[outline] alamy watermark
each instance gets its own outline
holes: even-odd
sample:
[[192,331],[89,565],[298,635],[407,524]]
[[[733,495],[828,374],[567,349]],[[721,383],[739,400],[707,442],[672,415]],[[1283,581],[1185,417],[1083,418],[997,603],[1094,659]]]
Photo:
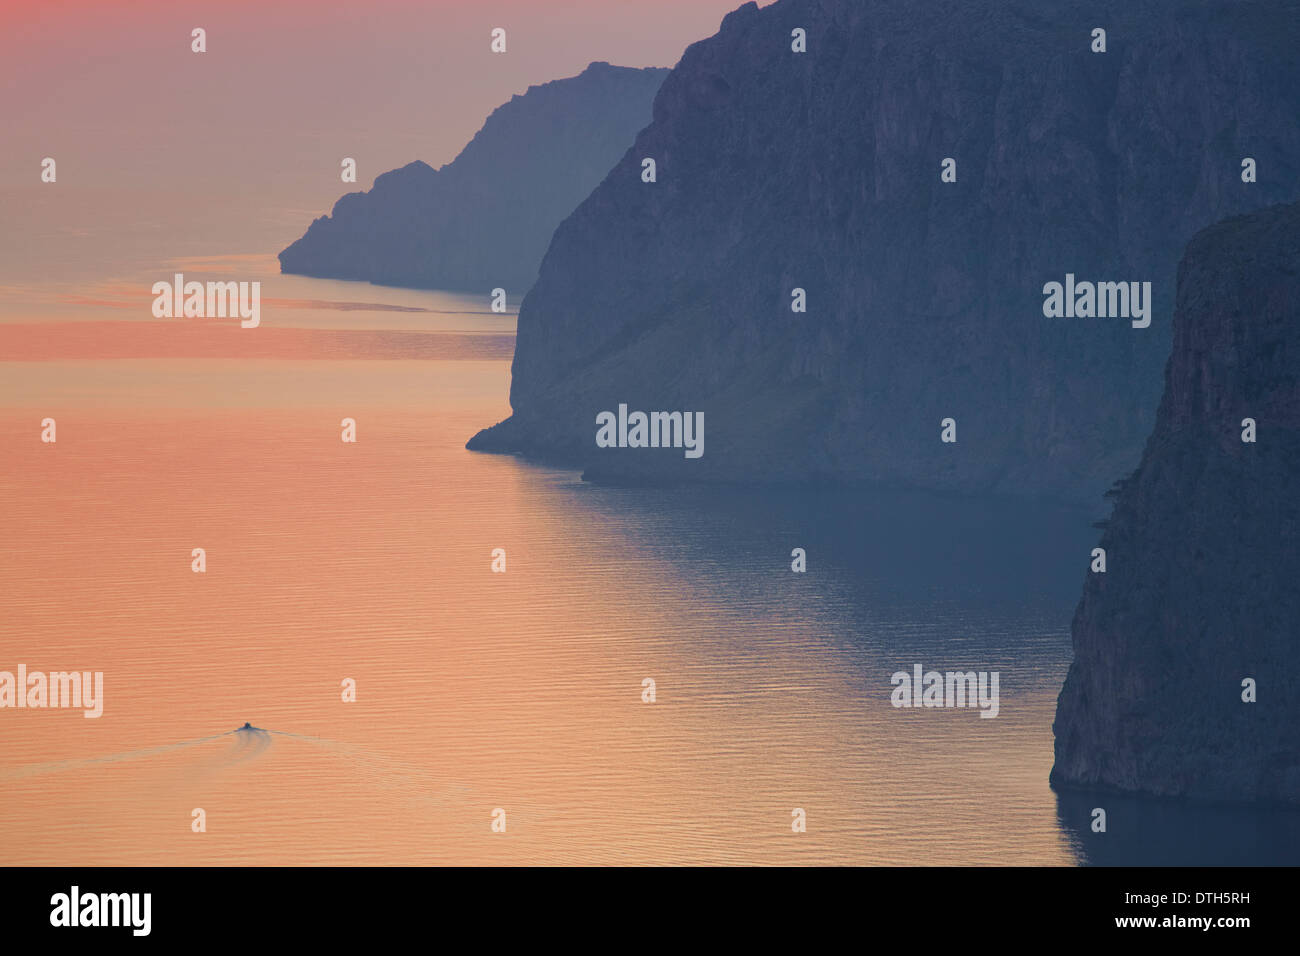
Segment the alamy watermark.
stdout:
[[102,715],[104,701],[103,672],[54,672],[28,671],[25,664],[18,664],[17,675],[8,671],[0,671],[0,708],[38,709],[49,708],[82,708],[84,718],[97,718]]
[[155,298],[151,311],[156,318],[196,317],[218,318],[239,317],[241,328],[256,328],[260,323],[260,282],[234,281],[201,283],[197,281],[185,282],[183,274],[176,273],[173,282],[160,281],[153,284],[151,291]]
[[926,671],[920,663],[913,665],[913,672],[899,671],[892,675],[891,682],[895,687],[891,694],[891,705],[896,708],[924,707],[928,708],[979,707],[981,718],[996,718],[999,712],[999,672],[976,671]]
[[72,885],[69,893],[56,893],[51,898],[50,925],[56,927],[130,927],[135,936],[148,936],[151,931],[151,893],[82,893],[77,885]]
[[1053,281],[1043,285],[1044,302],[1042,309],[1045,317],[1087,318],[1091,317],[1104,318],[1110,317],[1131,318],[1132,328],[1147,328],[1151,321],[1152,282],[1148,281],[1116,282],[1076,282],[1074,273],[1066,273],[1064,284]]
[[596,423],[599,427],[596,434],[596,445],[601,448],[684,448],[685,458],[698,459],[704,454],[704,412],[673,412],[659,411],[647,413],[640,411],[628,412],[627,404],[619,404],[617,414],[608,410],[597,414]]

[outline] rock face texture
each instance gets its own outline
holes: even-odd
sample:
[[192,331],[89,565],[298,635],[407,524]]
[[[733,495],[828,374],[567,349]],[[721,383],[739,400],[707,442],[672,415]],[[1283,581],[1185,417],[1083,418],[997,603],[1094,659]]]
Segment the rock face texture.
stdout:
[[[1157,421],[1136,473],[1120,484],[1112,517],[1099,543],[1108,556],[1106,573],[1090,573],[1073,622],[1074,659],[1058,702],[1053,783],[1214,801],[1300,805],[1300,692],[1295,661],[1300,639],[1300,268],[1300,205],[1286,205],[1227,220],[1195,236],[1180,266],[1172,352]],[[1242,442],[1243,418],[1255,420],[1257,442]],[[1242,702],[1245,678],[1256,683],[1257,703]]]
[[[760,10],[751,2],[725,17],[718,35],[690,46],[654,101],[653,121],[595,191],[558,228],[519,317],[509,419],[473,437],[469,448],[522,454],[582,468],[594,479],[764,481],[824,479],[1092,501],[1135,464],[1152,426],[1169,339],[1177,257],[1194,232],[1226,216],[1300,197],[1300,15],[1294,2],[1172,4],[1155,0],[1090,3],[937,1],[919,16],[914,6],[879,0],[780,0]],[[705,453],[698,460],[661,448],[597,449],[595,415],[621,403],[631,410],[705,411]],[[1128,318],[1046,318],[1043,288],[1071,273],[1080,281],[1152,282],[1151,327],[1133,328]],[[957,443],[939,441],[944,418],[955,418]],[[1106,53],[1092,53],[1094,27],[1106,29]],[[1246,156],[1257,162],[1258,182],[1241,180]],[[941,182],[941,163],[956,160],[956,182]],[[791,51],[795,29],[806,30],[807,53]],[[807,312],[791,311],[795,288],[806,290]],[[655,159],[657,182],[642,182],[644,158]]]
[[419,161],[377,177],[371,191],[347,194],[335,204],[332,214],[315,219],[306,234],[279,254],[282,272],[327,278],[365,280],[384,285],[486,291],[499,286],[521,294],[530,286],[555,227],[590,193],[650,119],[652,100],[668,70],[617,67],[595,62],[579,76],[531,87],[494,111],[477,134],[453,162],[437,170]]

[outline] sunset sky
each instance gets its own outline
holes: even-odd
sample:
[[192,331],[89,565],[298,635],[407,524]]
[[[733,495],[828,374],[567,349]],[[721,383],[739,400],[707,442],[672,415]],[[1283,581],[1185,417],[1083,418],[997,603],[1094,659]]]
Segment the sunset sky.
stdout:
[[[418,158],[436,167],[452,160],[494,108],[531,85],[577,74],[596,59],[627,66],[673,66],[688,44],[713,34],[737,0],[503,0],[468,4],[409,0],[345,3],[227,0],[219,3],[135,2],[4,2],[0,6],[0,79],[6,147],[0,155],[0,283],[61,281],[76,273],[99,275],[104,260],[132,249],[147,262],[166,256],[279,251],[347,190],[369,188],[375,176]],[[359,162],[356,187],[341,184],[338,165],[345,155]],[[496,56],[489,51],[490,30],[507,29],[508,53]],[[57,184],[40,183],[40,162],[46,155],[57,160]],[[207,32],[207,53],[192,54],[190,32],[201,25]]]

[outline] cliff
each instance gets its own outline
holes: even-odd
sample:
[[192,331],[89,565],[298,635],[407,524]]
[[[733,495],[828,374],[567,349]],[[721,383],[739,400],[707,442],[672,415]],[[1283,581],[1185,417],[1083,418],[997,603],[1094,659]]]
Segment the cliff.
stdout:
[[520,294],[535,281],[537,268],[556,225],[586,197],[630,145],[637,131],[649,121],[651,102],[668,70],[630,69],[595,62],[580,75],[532,87],[497,109],[454,161],[437,170],[419,161],[376,177],[372,190],[344,195],[330,214],[316,219],[303,236],[279,254],[282,272],[328,278],[362,280],[388,285],[485,291],[499,286]]
[[[717,35],[690,46],[655,98],[652,122],[594,192],[559,226],[521,309],[510,398],[512,417],[470,439],[471,449],[517,453],[586,469],[589,477],[608,480],[781,482],[818,479],[1095,501],[1116,475],[1132,470],[1152,426],[1166,357],[1178,251],[1197,230],[1230,214],[1300,197],[1300,73],[1298,8],[1291,2],[1171,4],[1146,0],[1081,4],[939,0],[919,16],[914,6],[870,0],[780,0],[761,9],[749,2],[725,18]],[[668,449],[596,448],[596,414],[628,408],[705,412],[706,452],[697,460]],[[1046,318],[1043,288],[1071,273],[1087,281],[1151,281],[1154,301],[1150,328],[1133,328],[1128,318]],[[940,421],[956,419],[957,443],[940,442]],[[1093,27],[1106,29],[1107,52],[1091,52]],[[1243,157],[1257,162],[1258,182],[1242,182]],[[806,30],[807,53],[791,52],[794,29]],[[656,159],[657,182],[641,181],[645,157]],[[794,288],[806,290],[807,312],[791,311]],[[956,182],[940,181],[945,158],[956,159]]]
[[[1108,556],[1106,573],[1090,573],[1073,622],[1074,660],[1057,704],[1054,785],[1128,791],[1206,801],[1300,805],[1300,698],[1294,665],[1300,612],[1300,307],[1300,205],[1286,205],[1227,220],[1200,232],[1189,245],[1179,271],[1173,346],[1157,420],[1136,472],[1122,483],[1100,544]],[[1256,442],[1241,440],[1246,417],[1256,421]],[[1255,681],[1257,702],[1243,702],[1243,681]]]

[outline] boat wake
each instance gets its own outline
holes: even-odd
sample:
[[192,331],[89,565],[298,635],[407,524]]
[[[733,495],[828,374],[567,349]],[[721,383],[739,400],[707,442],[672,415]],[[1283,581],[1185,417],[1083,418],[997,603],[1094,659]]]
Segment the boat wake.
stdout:
[[[272,735],[278,732],[253,727],[246,723],[244,727],[218,734],[145,748],[97,756],[29,764],[12,767],[0,767],[0,781],[7,781],[135,761],[202,748],[209,751],[209,762],[216,768],[247,762],[264,753],[272,745]],[[217,746],[222,740],[226,743],[225,747]],[[284,734],[295,737],[300,735]]]

